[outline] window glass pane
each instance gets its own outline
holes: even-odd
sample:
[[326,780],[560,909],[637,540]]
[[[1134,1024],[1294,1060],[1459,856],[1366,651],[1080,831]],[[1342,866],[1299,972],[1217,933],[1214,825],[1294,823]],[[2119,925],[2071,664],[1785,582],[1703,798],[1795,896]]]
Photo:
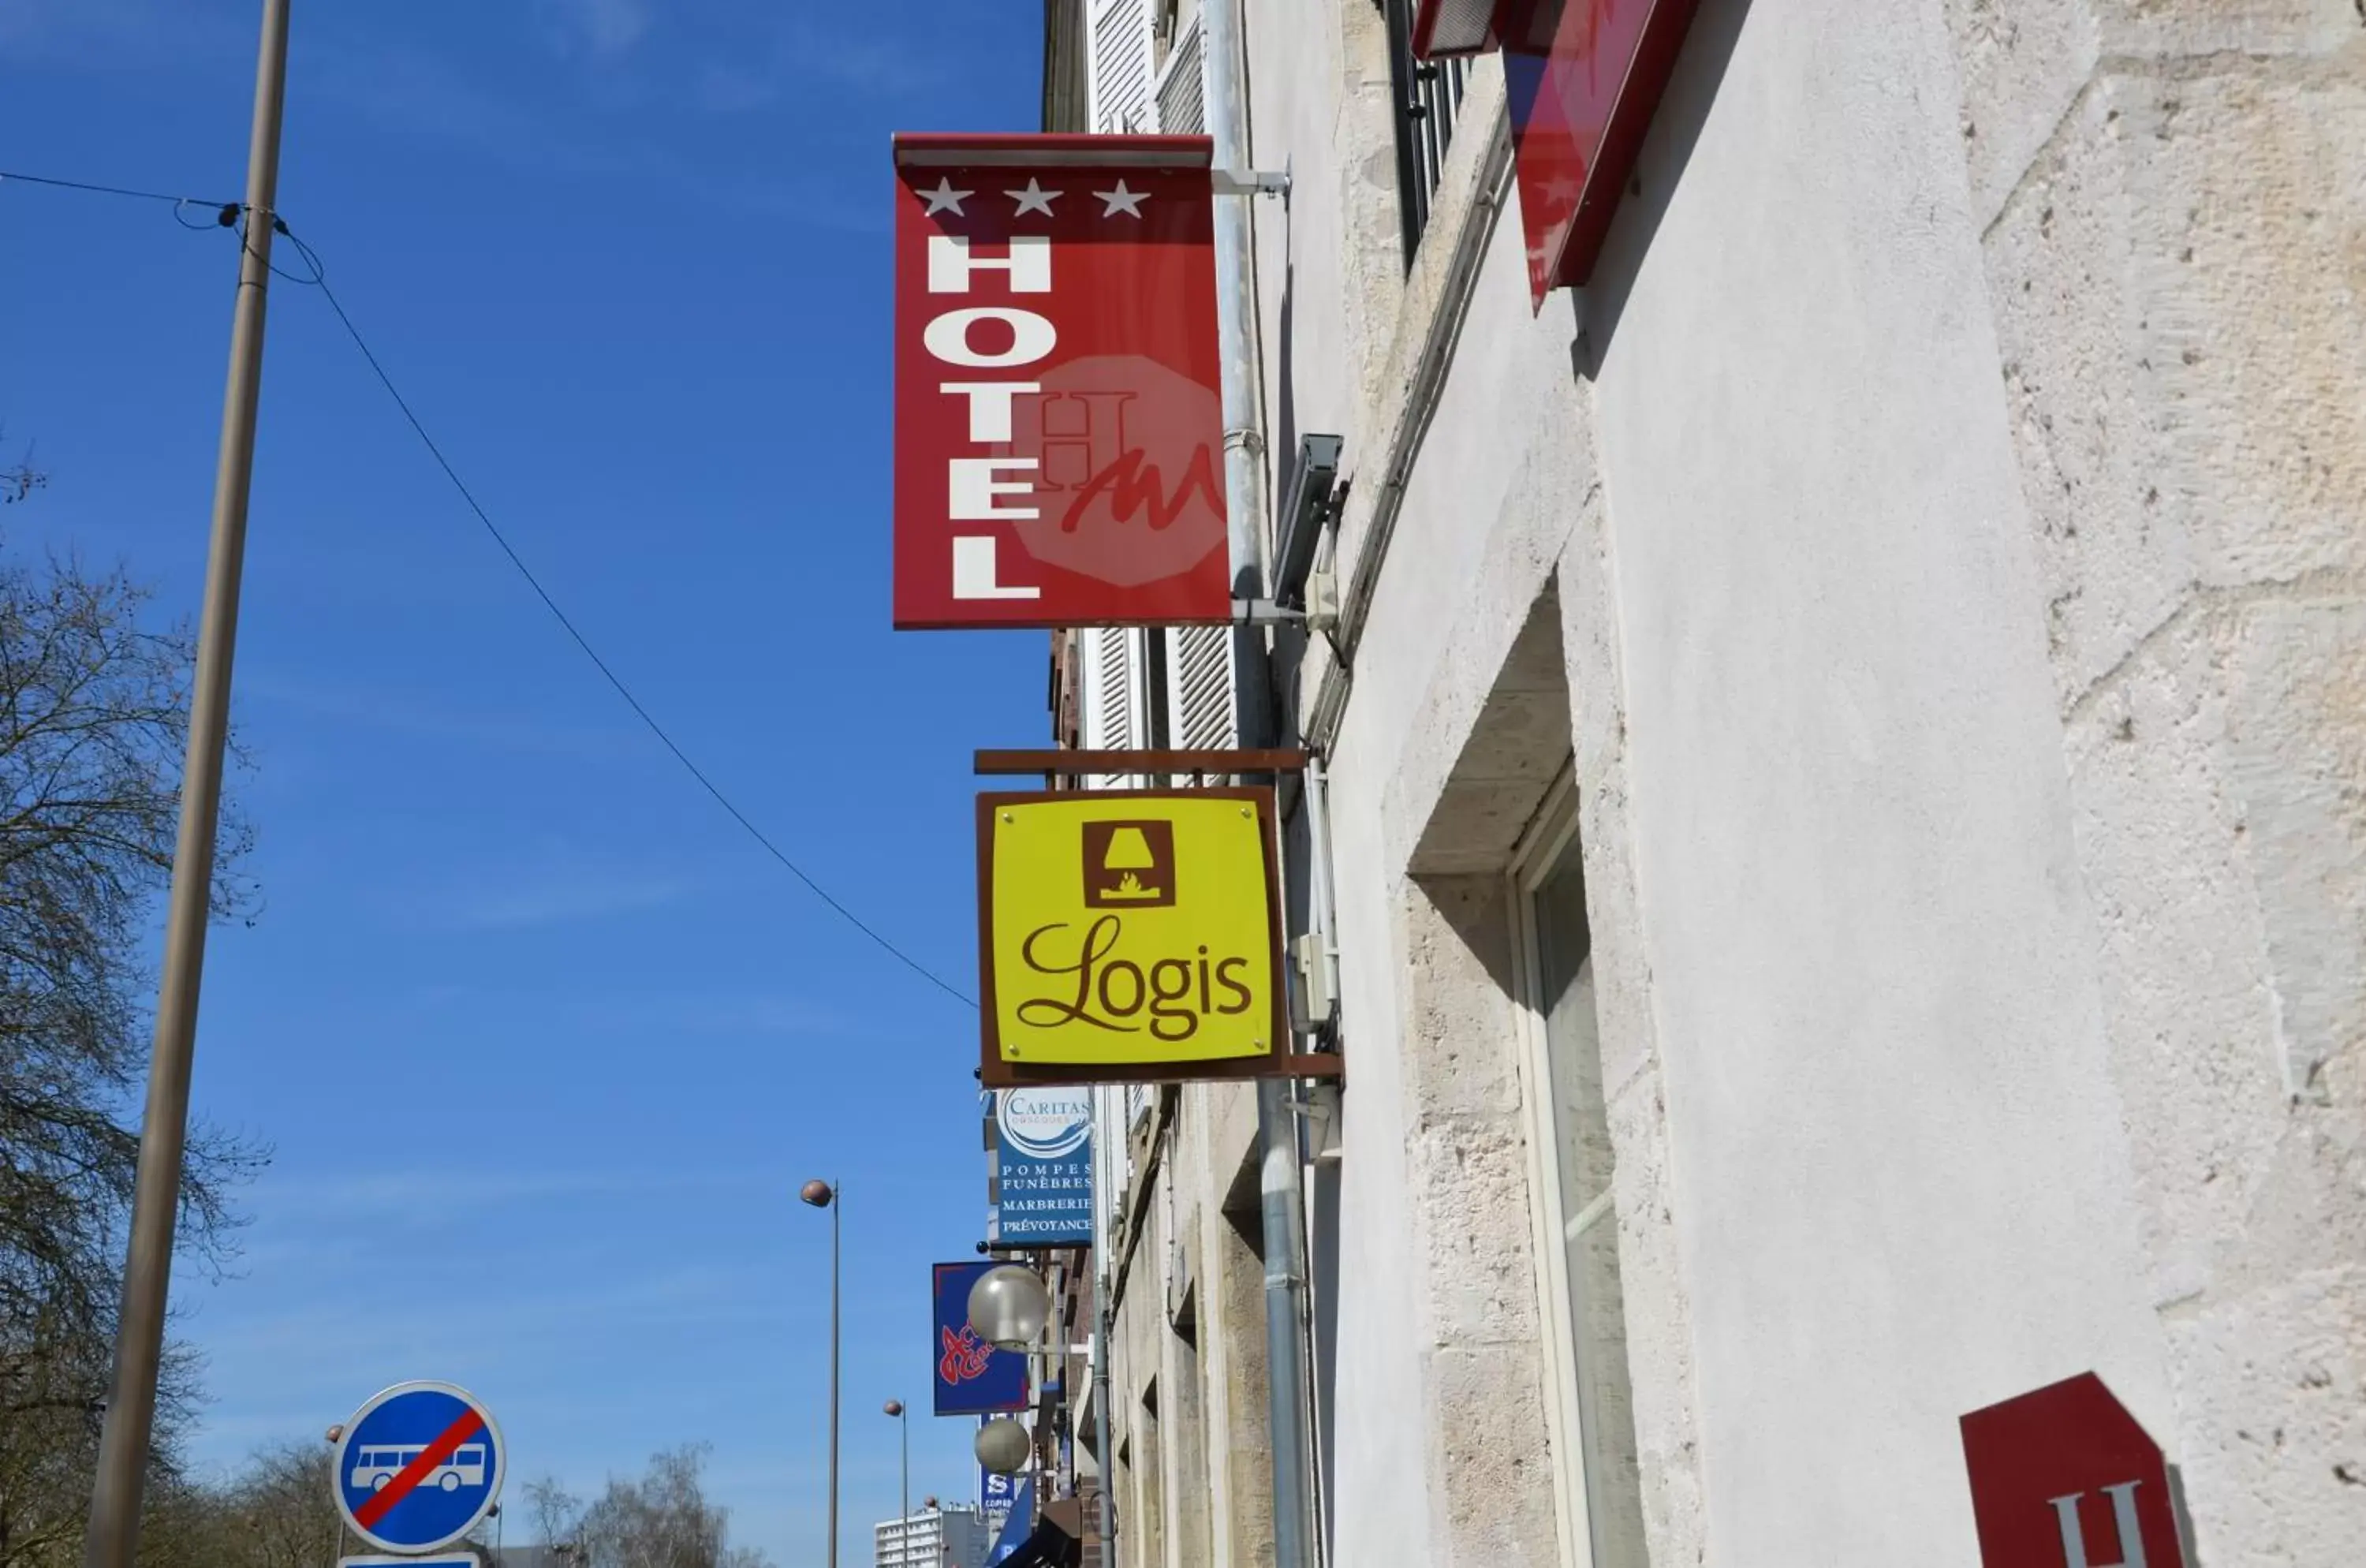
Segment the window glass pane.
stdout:
[[1572,835],[1532,896],[1571,1307],[1579,1424],[1594,1568],[1647,1568],[1618,1262],[1617,1217],[1609,1201],[1614,1166],[1602,1081],[1600,1043],[1579,842]]
[[1639,1485],[1614,1214],[1588,1225],[1568,1246],[1568,1264],[1577,1348],[1578,1401],[1585,1462],[1587,1503],[1594,1549],[1593,1568],[1649,1568],[1641,1521]]
[[1579,841],[1573,835],[1534,895],[1535,916],[1564,1224],[1572,1223],[1611,1185],[1611,1156],[1601,1080],[1601,1062]]

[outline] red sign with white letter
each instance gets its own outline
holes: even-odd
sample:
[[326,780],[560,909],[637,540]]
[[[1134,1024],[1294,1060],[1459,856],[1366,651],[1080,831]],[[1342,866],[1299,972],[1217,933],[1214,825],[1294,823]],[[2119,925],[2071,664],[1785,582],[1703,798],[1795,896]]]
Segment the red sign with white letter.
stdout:
[[1203,136],[897,136],[894,624],[902,628],[1209,623],[1230,620],[1209,141]]
[[2097,1376],[2090,1372],[1967,1415],[1960,1419],[1983,1564],[1988,1568],[2184,1568],[2184,1558],[2168,1468],[2159,1448]]

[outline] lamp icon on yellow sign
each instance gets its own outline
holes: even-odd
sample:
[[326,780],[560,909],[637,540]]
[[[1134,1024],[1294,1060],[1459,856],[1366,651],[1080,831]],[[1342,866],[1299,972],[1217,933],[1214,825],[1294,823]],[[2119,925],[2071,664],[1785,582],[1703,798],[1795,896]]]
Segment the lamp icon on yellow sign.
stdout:
[[1081,825],[1084,905],[1090,908],[1168,908],[1177,903],[1174,828],[1170,820],[1087,821]]

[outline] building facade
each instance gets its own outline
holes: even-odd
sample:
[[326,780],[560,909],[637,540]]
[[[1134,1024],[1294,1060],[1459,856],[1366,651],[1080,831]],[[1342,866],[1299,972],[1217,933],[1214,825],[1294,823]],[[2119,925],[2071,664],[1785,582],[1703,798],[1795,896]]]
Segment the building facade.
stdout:
[[[1268,489],[1279,495],[1303,434],[1341,436],[1343,500],[1317,561],[1319,626],[1268,634],[1285,733],[1321,759],[1323,790],[1290,789],[1291,926],[1335,953],[1341,1089],[1301,1095],[1317,1540],[1335,1565],[1969,1567],[1979,1561],[1958,1417],[2079,1372],[2098,1371],[2175,1465],[2198,1562],[2327,1568],[2366,1561],[2366,16],[2352,0],[1700,0],[1588,281],[1531,301],[1517,148],[1527,91],[1500,54],[1422,62],[1403,0],[1210,0],[1240,6],[1253,164],[1290,177],[1252,207]],[[1100,1246],[1110,1382],[1076,1423],[1110,1494],[1125,1568],[1246,1568],[1276,1560],[1257,1111],[1245,1089],[1100,1089]],[[1052,0],[1045,8],[1047,130],[1200,130],[1208,29],[1195,0]],[[1089,630],[1053,639],[1061,739],[1096,750],[1229,742],[1235,649],[1222,632]]]
[[874,1524],[874,1568],[983,1568],[994,1540],[995,1529],[986,1517],[971,1509],[942,1510],[933,1508],[902,1518]]

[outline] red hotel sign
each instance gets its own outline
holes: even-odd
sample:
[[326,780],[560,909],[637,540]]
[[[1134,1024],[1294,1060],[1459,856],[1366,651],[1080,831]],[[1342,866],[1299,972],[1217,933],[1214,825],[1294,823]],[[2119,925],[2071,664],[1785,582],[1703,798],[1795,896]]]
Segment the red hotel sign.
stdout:
[[1211,142],[1201,136],[897,136],[894,624],[904,628],[1222,622],[1231,618],[1212,238]]
[[2180,1568],[2184,1558],[2168,1468],[2159,1448],[2097,1376],[2086,1373],[1962,1416],[1960,1423],[1984,1568]]
[[1697,0],[1423,0],[1414,24],[1415,47],[1433,58],[1502,49],[1510,105],[1532,295],[1538,305],[1553,288],[1588,283],[1696,9]]

